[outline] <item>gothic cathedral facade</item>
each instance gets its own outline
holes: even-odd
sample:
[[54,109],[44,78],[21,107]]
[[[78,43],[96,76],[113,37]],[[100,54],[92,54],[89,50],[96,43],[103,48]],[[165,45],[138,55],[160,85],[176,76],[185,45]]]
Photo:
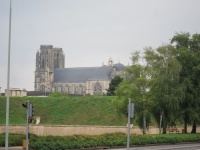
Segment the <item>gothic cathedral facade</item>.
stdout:
[[52,91],[54,74],[54,69],[59,68],[64,68],[65,66],[65,56],[62,50],[62,48],[53,48],[53,46],[51,45],[41,45],[40,48],[40,52],[39,50],[36,54],[36,62],[35,81],[35,88],[34,86],[35,91]]
[[108,61],[108,65],[103,65],[99,67],[81,67],[69,68],[65,68],[65,56],[62,48],[55,48],[51,45],[41,45],[40,50],[36,54],[36,59],[35,82],[34,86],[35,91],[52,92],[57,91],[63,93],[67,93],[73,95],[83,95],[87,94],[94,95],[101,95],[106,94],[108,87],[109,89],[109,84],[112,78],[118,75],[124,71],[126,67],[120,63],[114,64],[111,58]]

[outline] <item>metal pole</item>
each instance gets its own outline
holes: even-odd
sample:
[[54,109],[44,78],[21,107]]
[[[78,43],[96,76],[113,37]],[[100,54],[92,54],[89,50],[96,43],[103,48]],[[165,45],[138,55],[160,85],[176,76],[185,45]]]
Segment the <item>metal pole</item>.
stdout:
[[11,39],[11,21],[12,7],[11,8],[12,4],[12,0],[10,0],[10,7],[9,22],[9,35],[8,50],[8,63],[7,78],[7,89],[6,93],[7,92],[6,107],[6,129],[5,144],[5,150],[8,150],[8,143],[9,127],[9,103],[10,87],[10,55]]
[[26,130],[26,150],[28,150],[29,142],[29,121],[28,123],[29,115],[29,100],[27,100],[27,117],[26,121],[27,119]]
[[128,108],[128,124],[127,137],[127,150],[129,150],[130,140],[130,112],[131,108],[130,110],[131,103],[131,99],[129,97]]

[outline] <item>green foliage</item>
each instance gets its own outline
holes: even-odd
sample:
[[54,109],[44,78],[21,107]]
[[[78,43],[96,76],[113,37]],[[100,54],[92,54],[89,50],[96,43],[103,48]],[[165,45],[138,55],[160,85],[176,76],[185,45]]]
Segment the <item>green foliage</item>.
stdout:
[[163,133],[166,133],[167,124],[171,121],[172,117],[177,113],[180,107],[181,102],[184,97],[184,86],[179,82],[180,80],[181,64],[176,57],[178,56],[178,50],[176,49],[171,45],[166,45],[160,47],[155,50],[150,49],[146,49],[146,55],[145,55],[147,62],[147,64],[151,66],[152,74],[152,76],[154,79],[152,83],[152,87],[150,90],[152,96],[153,94],[154,106],[154,113],[157,108],[157,114],[159,111],[159,116],[155,113],[155,117],[158,117],[160,117],[155,120],[159,120],[160,124],[159,123],[160,128],[162,124],[163,128]]
[[[100,147],[109,148],[107,147],[121,146],[125,147],[127,143],[127,135],[123,133],[108,133],[110,134],[96,135],[76,135],[72,136],[56,137],[51,136],[49,137],[39,137],[37,141],[36,142],[32,142],[30,143],[30,147],[34,149],[41,149],[46,148],[49,150],[60,149],[58,150],[72,149],[93,148]],[[142,145],[163,143],[167,143],[172,144],[186,142],[199,142],[200,140],[200,134],[170,134],[166,135],[131,135],[130,138],[130,145]]]
[[[138,125],[140,128],[141,129],[143,129],[143,114],[141,113],[140,112],[136,118],[136,121]],[[151,124],[152,118],[151,114],[150,113],[146,113],[148,114],[145,114],[146,124],[146,128],[148,129]]]
[[[149,123],[150,125],[150,115],[148,115],[150,112],[152,100],[150,98],[150,92],[149,92],[151,80],[149,70],[149,66],[141,65],[139,61],[143,61],[143,59],[140,54],[140,53],[136,51],[136,52],[132,54],[132,62],[133,64],[129,67],[127,69],[126,73],[126,77],[123,82],[119,84],[118,88],[116,90],[116,96],[117,94],[119,101],[118,99],[116,103],[117,109],[126,114],[127,112],[127,102],[128,98],[131,98],[133,103],[135,104],[135,112],[137,120],[137,121],[142,128],[143,132],[143,134],[146,134],[146,128],[147,130]],[[148,124],[147,122],[148,119]]]
[[[10,124],[26,124],[26,109],[21,104],[25,103],[28,99],[30,103],[34,104],[34,112],[35,116],[41,116],[40,124],[64,125],[125,125],[127,121],[126,117],[122,115],[120,117],[117,115],[117,111],[115,107],[112,102],[116,97],[109,96],[88,96],[70,97],[63,96],[59,97],[10,97]],[[5,124],[6,110],[5,111],[6,105],[6,97],[0,97],[0,124]]]
[[[127,143],[127,135],[123,133],[108,133],[110,134],[96,135],[83,135],[61,136],[39,136],[33,135],[31,134],[29,147],[34,150],[61,150],[72,149],[95,148],[100,147],[105,148],[117,146],[121,146],[125,147]],[[164,143],[168,143],[172,144],[186,142],[199,142],[200,140],[200,134],[169,134],[165,135],[131,135],[130,138],[130,145],[142,145]],[[15,134],[10,134],[9,137],[9,146],[21,146],[23,141],[24,139],[25,141],[25,135]],[[0,134],[0,147],[3,147],[5,144],[5,134]]]
[[193,130],[195,133],[195,127],[197,122],[200,123],[200,106],[200,97],[199,99],[200,92],[200,81],[199,77],[200,71],[200,34],[195,34],[191,36],[190,35],[189,33],[176,33],[176,35],[172,38],[171,43],[174,44],[179,52],[179,54],[177,58],[181,63],[183,68],[180,73],[180,83],[184,85],[185,89],[184,95],[185,95],[182,102],[180,106],[181,111],[180,116],[181,114],[185,124],[185,132],[187,132],[187,124],[193,123],[194,127]]
[[119,76],[115,76],[111,81],[109,85],[109,88],[107,90],[107,95],[110,96],[114,96],[115,94],[115,90],[118,86],[123,80],[123,78]]
[[[9,146],[21,146],[22,144],[22,140],[25,139],[25,135],[19,134],[9,134],[9,142],[8,140]],[[5,134],[0,134],[0,147],[6,146],[5,145]]]
[[52,97],[56,97],[67,96],[69,95],[66,93],[56,92],[54,92],[48,96]]
[[[145,50],[144,55],[140,55],[140,53],[136,52],[132,54],[132,66],[128,67],[126,73],[126,77],[123,82],[119,84],[118,88],[116,89],[116,93],[119,99],[116,103],[117,109],[124,113],[128,112],[127,111],[127,99],[130,97],[135,104],[135,109],[137,121],[140,126],[143,120],[143,133],[145,134],[146,125],[148,125],[147,120],[150,121],[151,119],[149,118],[150,114],[154,114],[154,116],[158,122],[160,128],[163,127],[163,132],[166,133],[167,124],[170,122],[174,122],[180,111],[180,106],[182,102],[185,97],[185,90],[186,86],[180,82],[180,76],[182,65],[178,58],[182,55],[180,55],[180,51],[171,45],[165,45],[159,47],[155,50],[149,47],[144,49]],[[182,45],[186,46],[189,44],[184,41],[188,38],[187,34],[184,38],[183,44],[178,45],[177,47],[183,47]],[[177,36],[173,40],[177,40]]]

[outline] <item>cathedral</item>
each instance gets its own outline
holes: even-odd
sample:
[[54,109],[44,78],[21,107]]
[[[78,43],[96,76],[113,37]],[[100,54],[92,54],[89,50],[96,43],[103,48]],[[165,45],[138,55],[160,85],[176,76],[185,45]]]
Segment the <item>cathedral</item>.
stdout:
[[111,58],[108,61],[108,65],[103,65],[99,67],[83,67],[65,68],[65,56],[62,48],[55,48],[51,45],[41,45],[39,50],[36,54],[36,61],[35,80],[34,87],[35,91],[52,92],[57,91],[63,93],[67,93],[71,95],[84,95],[88,94],[93,95],[102,95],[107,93],[107,89],[109,88],[109,84],[112,78],[122,73],[126,68],[123,64],[119,63],[114,64]]

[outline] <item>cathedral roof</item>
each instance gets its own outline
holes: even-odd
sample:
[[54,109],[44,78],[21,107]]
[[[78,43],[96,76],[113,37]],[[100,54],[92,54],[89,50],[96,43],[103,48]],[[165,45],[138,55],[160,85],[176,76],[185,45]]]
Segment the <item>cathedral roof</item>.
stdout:
[[126,68],[123,64],[119,63],[115,64],[114,63],[113,67],[116,68],[117,71],[124,71]]
[[89,80],[108,80],[112,79],[110,78],[112,70],[112,67],[108,66],[102,66],[100,67],[86,67],[68,68],[58,68],[54,70],[54,82],[64,82],[73,83],[71,82],[79,83],[79,82],[83,83]]

